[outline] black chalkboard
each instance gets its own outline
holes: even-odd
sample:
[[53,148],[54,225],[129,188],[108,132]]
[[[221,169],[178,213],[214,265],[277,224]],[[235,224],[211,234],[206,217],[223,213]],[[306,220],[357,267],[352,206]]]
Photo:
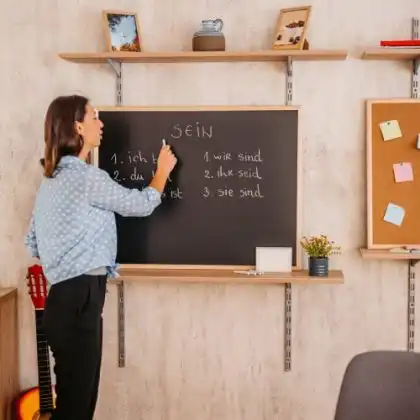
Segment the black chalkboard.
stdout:
[[108,172],[112,178],[128,188],[142,188],[150,182],[163,138],[171,145],[178,159],[178,163],[166,188],[162,203],[151,216],[144,218],[117,216],[118,242],[117,261],[122,264],[251,265],[255,265],[255,246],[293,246],[293,265],[296,265],[297,223],[298,109],[285,107],[273,108],[252,107],[241,109],[220,108],[180,109],[141,109],[120,107],[100,109],[100,118],[104,123],[104,133],[97,157],[97,165]]

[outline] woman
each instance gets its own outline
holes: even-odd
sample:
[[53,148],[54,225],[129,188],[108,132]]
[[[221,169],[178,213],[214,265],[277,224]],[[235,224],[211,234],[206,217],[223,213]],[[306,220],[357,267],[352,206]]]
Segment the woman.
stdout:
[[28,247],[33,257],[39,258],[46,277],[51,286],[44,311],[44,330],[55,360],[56,388],[57,398],[52,420],[93,420],[98,393],[102,350],[102,311],[104,303],[107,275],[115,276],[116,242],[116,228],[114,212],[124,216],[149,216],[161,202],[161,196],[168,178],[177,161],[169,146],[163,146],[158,157],[155,175],[148,187],[142,190],[124,188],[113,180],[106,172],[85,162],[90,152],[101,143],[103,124],[86,97],[76,96],[57,97],[49,106],[45,120],[45,155],[41,162],[44,169],[44,177],[37,195],[26,241]]

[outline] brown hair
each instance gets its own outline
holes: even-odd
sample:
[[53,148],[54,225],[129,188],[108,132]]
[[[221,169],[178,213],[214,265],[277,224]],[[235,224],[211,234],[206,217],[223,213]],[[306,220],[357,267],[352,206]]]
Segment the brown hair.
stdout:
[[44,168],[44,176],[51,178],[62,156],[70,155],[77,156],[81,151],[83,144],[83,138],[76,132],[75,122],[83,122],[89,100],[85,97],[77,95],[70,96],[60,96],[53,100],[49,106],[46,115],[44,125],[44,135],[45,145],[44,158],[41,159],[41,163]]

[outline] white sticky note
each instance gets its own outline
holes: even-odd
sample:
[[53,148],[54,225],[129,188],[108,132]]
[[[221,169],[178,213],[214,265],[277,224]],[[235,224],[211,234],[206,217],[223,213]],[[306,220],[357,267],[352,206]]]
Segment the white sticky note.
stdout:
[[389,120],[391,121],[386,121],[379,124],[383,137],[383,141],[387,141],[395,139],[402,137],[402,133],[399,124],[397,120]]
[[393,165],[394,174],[395,182],[399,183],[400,182],[406,182],[413,181],[413,171],[411,163],[403,162],[402,163],[398,163]]
[[393,203],[389,203],[387,207],[385,212],[384,221],[399,226],[401,225],[405,216],[405,210],[401,207]]

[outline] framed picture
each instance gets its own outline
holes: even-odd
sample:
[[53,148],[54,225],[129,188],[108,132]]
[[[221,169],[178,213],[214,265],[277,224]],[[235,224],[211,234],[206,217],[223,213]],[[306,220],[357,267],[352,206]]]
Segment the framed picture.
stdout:
[[311,6],[305,6],[293,8],[281,9],[280,12],[277,23],[275,39],[273,45],[273,49],[303,49],[311,11]]
[[141,52],[140,33],[137,14],[133,12],[115,11],[105,10],[103,13],[104,27],[108,51],[119,52]]

